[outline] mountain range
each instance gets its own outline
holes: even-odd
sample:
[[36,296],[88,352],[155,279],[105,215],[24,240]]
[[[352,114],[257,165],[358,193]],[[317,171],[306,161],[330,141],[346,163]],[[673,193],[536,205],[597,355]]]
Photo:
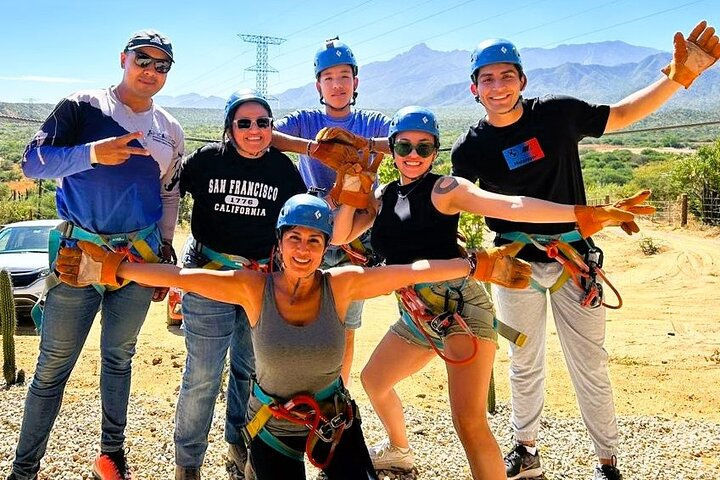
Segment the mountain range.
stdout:
[[[668,63],[671,57],[670,53],[617,41],[563,45],[552,48],[528,48],[519,50],[529,81],[524,96],[530,97],[548,94],[561,94],[575,96],[591,102],[612,103],[660,78],[660,69]],[[475,105],[469,90],[469,51],[457,50],[447,52],[434,50],[422,43],[386,61],[375,62],[360,66],[358,107],[392,110],[405,105],[416,104],[432,107],[471,107]],[[705,109],[720,106],[720,70],[715,68],[706,72],[695,82],[690,90],[678,92],[668,104],[669,108]],[[318,107],[318,95],[314,82],[276,94],[281,109],[309,108]],[[157,96],[156,101],[164,107],[224,108],[225,99],[218,97],[205,97],[192,93],[177,97]]]

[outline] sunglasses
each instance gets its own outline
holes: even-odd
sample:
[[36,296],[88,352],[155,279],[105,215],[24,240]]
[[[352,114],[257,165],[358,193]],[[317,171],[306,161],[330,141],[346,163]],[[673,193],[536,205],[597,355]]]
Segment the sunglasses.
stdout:
[[134,59],[134,64],[143,69],[149,67],[152,63],[157,73],[165,74],[169,72],[172,65],[172,61],[168,59],[158,59],[139,51],[134,51],[135,54]]
[[273,119],[270,117],[260,117],[256,119],[242,118],[237,119],[233,122],[235,126],[239,129],[250,129],[253,123],[260,129],[266,129],[270,127]]
[[394,152],[398,155],[403,157],[408,156],[414,149],[420,157],[424,158],[428,158],[435,152],[436,148],[434,144],[428,143],[421,143],[414,145],[412,143],[405,141],[401,141],[394,144]]

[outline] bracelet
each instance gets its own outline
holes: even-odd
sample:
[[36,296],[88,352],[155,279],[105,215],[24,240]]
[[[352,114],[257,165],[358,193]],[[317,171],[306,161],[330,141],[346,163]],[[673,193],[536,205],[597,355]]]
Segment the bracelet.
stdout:
[[468,251],[465,257],[464,257],[467,262],[468,262],[469,266],[469,272],[467,275],[468,277],[474,275],[477,269],[477,256],[476,256],[474,251]]
[[310,140],[307,145],[305,155],[309,157],[311,156],[310,152],[312,144],[312,140]]
[[368,139],[368,148],[369,152],[375,152],[375,146],[376,142],[375,141],[372,137]]

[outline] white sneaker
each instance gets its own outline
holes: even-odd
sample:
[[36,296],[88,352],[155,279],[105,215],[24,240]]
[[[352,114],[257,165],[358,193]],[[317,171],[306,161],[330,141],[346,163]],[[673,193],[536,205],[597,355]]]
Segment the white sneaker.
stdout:
[[411,448],[404,450],[391,444],[388,438],[379,443],[370,447],[369,452],[373,465],[376,470],[389,470],[405,472],[411,471],[414,467],[414,454]]

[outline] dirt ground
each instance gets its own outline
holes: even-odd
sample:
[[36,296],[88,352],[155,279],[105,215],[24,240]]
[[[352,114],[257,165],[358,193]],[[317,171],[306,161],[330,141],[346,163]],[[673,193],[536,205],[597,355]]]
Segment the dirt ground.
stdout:
[[[657,415],[668,418],[701,418],[720,423],[720,298],[717,293],[720,286],[720,233],[716,230],[692,228],[684,229],[641,223],[642,235],[627,237],[618,230],[599,234],[596,241],[605,251],[605,269],[612,282],[619,287],[624,303],[620,310],[609,310],[606,347],[610,355],[610,367],[618,415]],[[166,326],[163,304],[154,304],[140,335],[133,380],[133,390],[159,397],[169,396],[178,388],[184,363],[184,343],[181,329]],[[377,343],[396,316],[393,297],[387,296],[366,302],[362,328],[358,331],[352,390],[360,402],[367,402],[357,376]],[[560,416],[578,416],[574,395],[553,326],[550,321],[547,360],[548,368],[546,410]],[[436,358],[425,370],[400,384],[399,393],[404,400],[419,407],[429,407],[443,393],[445,378],[444,364]],[[99,325],[96,323],[68,386],[65,401],[72,401],[73,392],[98,389],[99,368]],[[16,342],[17,365],[31,375],[35,364],[38,341],[37,336],[19,335]],[[498,401],[509,398],[507,376],[507,345],[501,341],[495,367]],[[643,237],[646,245],[658,247],[660,251],[656,255],[645,256],[639,247]],[[179,250],[186,235],[178,234],[175,247]]]

